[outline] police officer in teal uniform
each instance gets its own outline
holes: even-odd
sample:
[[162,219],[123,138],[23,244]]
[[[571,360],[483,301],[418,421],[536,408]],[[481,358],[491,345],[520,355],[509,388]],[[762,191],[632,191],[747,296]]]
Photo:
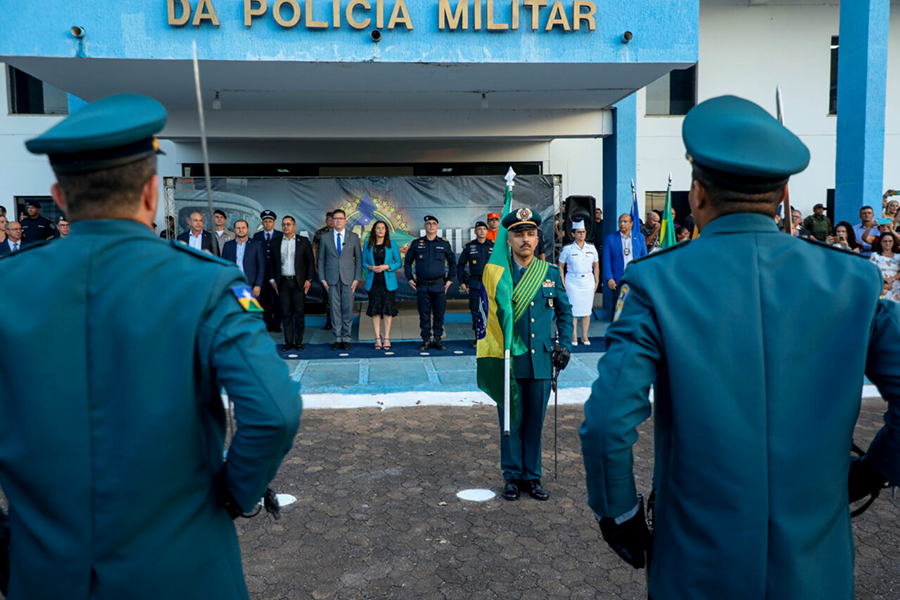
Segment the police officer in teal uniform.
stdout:
[[[292,444],[302,410],[298,391],[265,328],[259,308],[239,268],[179,243],[162,241],[149,228],[157,212],[156,134],[165,124],[166,112],[158,102],[143,96],[121,94],[91,103],[26,145],[32,153],[48,155],[58,182],[51,187],[54,200],[72,221],[70,235],[51,244],[37,242],[2,262],[2,280],[16,282],[16,293],[0,296],[0,378],[0,484],[10,503],[10,598],[190,598],[247,599],[234,516],[254,509]],[[237,428],[225,458],[226,415],[220,393],[223,387],[233,404]],[[52,344],[27,343],[37,338],[54,340]]]
[[[854,254],[782,233],[774,223],[776,208],[787,193],[788,177],[805,169],[811,156],[805,145],[761,107],[740,98],[726,96],[705,101],[690,111],[683,122],[683,138],[693,170],[689,200],[700,237],[633,262],[622,280],[621,292],[580,432],[587,478],[588,501],[611,548],[636,568],[644,567],[651,540],[636,496],[632,450],[639,424],[650,416],[649,387],[655,385],[654,527],[648,577],[650,598],[656,599],[854,598],[854,551],[848,502],[900,478],[900,352],[900,305],[878,300],[882,285],[879,270]],[[886,423],[861,461],[850,462],[850,451],[864,374],[877,385],[888,404]],[[815,308],[818,326],[811,333],[802,316]],[[829,377],[809,377],[827,364]]]
[[[552,367],[551,362],[556,340],[552,330],[552,321],[555,315],[561,346],[565,352],[570,352],[573,325],[571,308],[557,267],[535,257],[539,242],[537,232],[541,222],[541,216],[527,207],[510,212],[501,223],[509,231],[508,242],[512,252],[511,268],[514,287],[513,296],[515,326],[519,335],[529,349],[525,354],[513,357],[513,369],[521,399],[521,418],[512,418],[509,437],[501,436],[501,465],[505,482],[503,497],[507,500],[517,500],[521,490],[528,492],[535,500],[546,501],[550,494],[541,486],[541,437],[544,419],[551,390]],[[501,429],[503,426],[503,409],[498,407]]]
[[[417,294],[417,305],[420,321],[420,331],[423,342],[419,350],[426,351],[432,348],[439,350],[447,350],[442,341],[444,333],[443,325],[446,307],[446,293],[456,272],[456,256],[448,240],[437,235],[438,219],[428,214],[424,219],[426,235],[412,241],[408,248],[404,262],[406,278]],[[415,275],[412,273],[415,264]]]
[[490,259],[494,243],[486,238],[488,229],[486,222],[478,221],[475,226],[476,239],[465,244],[457,262],[457,273],[463,292],[467,293],[469,298],[469,306],[472,317],[476,338],[471,347],[477,348],[477,327],[481,305],[482,279],[484,267]]

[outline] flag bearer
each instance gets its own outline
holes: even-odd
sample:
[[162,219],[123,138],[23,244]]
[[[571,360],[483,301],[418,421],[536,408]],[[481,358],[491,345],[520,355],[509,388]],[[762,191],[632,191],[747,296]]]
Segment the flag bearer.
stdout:
[[[529,350],[523,355],[513,357],[513,372],[520,395],[521,415],[511,417],[510,437],[501,437],[501,465],[505,482],[503,497],[507,500],[517,500],[521,489],[537,500],[546,501],[550,494],[541,486],[541,437],[544,419],[551,389],[551,356],[555,339],[552,329],[552,318],[556,317],[561,346],[570,351],[573,327],[571,308],[557,267],[535,257],[538,241],[537,230],[541,222],[541,216],[527,207],[508,213],[502,224],[509,231],[508,244],[512,251],[513,309],[516,330]],[[498,406],[501,428],[503,424],[503,408]]]

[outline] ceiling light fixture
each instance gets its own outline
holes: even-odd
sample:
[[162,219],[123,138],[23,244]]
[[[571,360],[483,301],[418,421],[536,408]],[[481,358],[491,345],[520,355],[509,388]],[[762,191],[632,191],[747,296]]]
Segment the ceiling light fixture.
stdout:
[[480,104],[480,108],[483,109],[487,109],[489,105],[489,104],[488,100],[486,96],[486,92],[482,92],[481,97]]
[[212,109],[217,111],[222,109],[222,104],[220,98],[220,91],[217,89],[215,92],[215,98],[212,103]]

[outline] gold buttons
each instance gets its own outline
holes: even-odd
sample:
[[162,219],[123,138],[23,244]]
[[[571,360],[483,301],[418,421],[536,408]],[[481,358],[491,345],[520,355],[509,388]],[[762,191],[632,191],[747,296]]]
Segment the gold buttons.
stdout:
[[533,339],[535,336],[535,334],[532,333],[531,336]]
[[535,320],[534,318],[531,318],[531,321],[532,323],[536,321]]
[[531,351],[532,355],[533,353],[534,355],[535,351],[533,348]]
[[534,307],[534,302],[533,301],[530,303],[532,307],[533,305]]

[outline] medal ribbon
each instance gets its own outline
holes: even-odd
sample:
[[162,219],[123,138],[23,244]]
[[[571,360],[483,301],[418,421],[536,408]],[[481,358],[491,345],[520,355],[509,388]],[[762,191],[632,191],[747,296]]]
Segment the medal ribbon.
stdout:
[[531,301],[540,289],[548,270],[548,263],[535,258],[531,262],[519,282],[514,288],[512,300],[514,307],[514,323],[517,323],[524,314]]

